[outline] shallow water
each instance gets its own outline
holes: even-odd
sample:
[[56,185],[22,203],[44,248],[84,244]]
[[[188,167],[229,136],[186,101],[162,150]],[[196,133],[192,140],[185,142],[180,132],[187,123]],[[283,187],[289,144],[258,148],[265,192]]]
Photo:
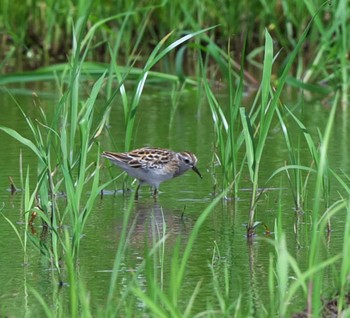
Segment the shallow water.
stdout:
[[[169,235],[166,242],[164,269],[164,286],[168,283],[166,278],[171,268],[171,256],[179,236],[183,247],[192,228],[201,213],[213,199],[213,178],[209,172],[213,154],[214,130],[209,109],[195,90],[184,93],[176,110],[171,111],[170,87],[148,88],[142,99],[136,122],[134,148],[145,146],[154,146],[194,152],[199,159],[198,167],[204,179],[191,172],[161,185],[159,199],[155,203],[147,186],[142,187],[139,199],[134,206],[130,219],[136,223],[130,239],[130,245],[122,267],[125,272],[134,271],[144,258],[146,245],[164,232]],[[224,286],[223,269],[227,267],[232,301],[242,294],[243,312],[258,313],[262,306],[269,306],[268,278],[269,260],[275,248],[267,241],[262,227],[258,229],[258,236],[250,243],[245,236],[245,225],[247,221],[250,195],[248,175],[242,177],[241,189],[236,200],[225,200],[218,204],[201,229],[193,249],[186,271],[186,280],[182,295],[184,302],[193,291],[198,281],[202,282],[194,311],[199,312],[207,308],[208,303],[216,305],[211,267],[222,280],[218,285]],[[55,305],[55,298],[67,296],[68,289],[52,288],[58,283],[53,268],[29,242],[26,260],[19,240],[8,222],[2,217],[0,224],[1,241],[0,248],[0,306],[2,315],[13,317],[24,316],[35,316],[42,313],[31,291],[31,287],[43,295],[50,304]],[[97,308],[105,304],[113,263],[124,216],[133,195],[118,192],[96,200],[95,210],[89,217],[81,243],[80,272],[91,295],[92,307]],[[282,211],[283,228],[286,234],[289,251],[296,259],[301,269],[307,268],[310,228],[310,222],[307,213],[298,220],[294,211],[292,199],[286,178],[277,177],[268,183],[269,189],[259,202],[257,219],[263,221],[272,231],[278,211]],[[23,236],[23,219],[22,192],[10,195],[8,176],[12,176],[16,184],[20,186],[20,153],[23,153],[23,169],[30,167],[31,187],[35,185],[36,160],[30,151],[4,133],[0,132],[0,195],[1,212],[14,223]],[[330,146],[329,158],[331,166],[349,173],[348,124],[347,116],[338,112]],[[287,160],[282,134],[277,123],[270,133],[261,168],[260,180],[264,181]],[[116,101],[111,115],[110,132],[114,139],[113,143],[107,131],[100,139],[102,150],[122,151],[124,143],[124,127],[121,102]],[[0,91],[1,113],[0,124],[15,129],[27,138],[31,138],[30,131],[14,102],[7,93]],[[315,135],[318,127],[323,130],[330,111],[318,102],[308,102],[304,108],[303,121]],[[332,219],[333,231],[328,241],[325,235],[324,254],[333,256],[340,251],[342,246],[343,213],[339,213]],[[39,118],[38,108],[34,106],[30,94],[15,94],[17,101],[32,120]],[[46,94],[39,85],[36,92],[41,97],[43,106],[49,117],[57,96]],[[330,293],[334,290],[336,270],[324,273]],[[304,298],[299,297],[291,305],[290,312],[301,310],[305,306]],[[107,181],[110,176],[107,162],[101,170],[102,182]],[[32,231],[39,237],[42,229],[37,218]],[[120,177],[116,182],[118,190],[122,189],[124,177]],[[338,199],[336,185],[332,190],[334,200]],[[308,164],[311,159],[308,155],[301,160]],[[140,284],[146,284],[144,277],[139,276]],[[216,171],[220,186],[220,167]],[[116,167],[113,173],[116,177],[120,171]],[[223,104],[226,98],[221,91]],[[115,191],[114,186],[105,190]],[[121,285],[128,283],[121,278]],[[309,209],[313,201],[309,198]]]

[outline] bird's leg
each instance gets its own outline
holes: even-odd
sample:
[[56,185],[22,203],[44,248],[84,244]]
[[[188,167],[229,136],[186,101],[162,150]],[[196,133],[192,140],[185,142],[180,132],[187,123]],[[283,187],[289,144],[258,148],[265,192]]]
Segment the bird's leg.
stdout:
[[140,185],[139,183],[136,189],[135,195],[134,199],[135,198],[136,201],[138,198],[138,193],[140,186]]
[[155,201],[157,198],[158,190],[156,186],[154,189],[153,197]]

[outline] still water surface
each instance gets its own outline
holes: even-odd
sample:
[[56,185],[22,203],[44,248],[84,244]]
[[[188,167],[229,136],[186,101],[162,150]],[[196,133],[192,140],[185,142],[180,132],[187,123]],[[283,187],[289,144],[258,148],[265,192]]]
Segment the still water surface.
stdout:
[[[164,272],[166,286],[173,249],[179,236],[184,245],[197,218],[213,199],[213,178],[210,172],[215,137],[211,114],[205,102],[198,96],[196,91],[184,92],[176,111],[171,112],[170,88],[149,88],[143,96],[137,118],[134,147],[153,146],[194,152],[199,159],[198,167],[204,178],[200,179],[195,173],[191,172],[161,185],[159,200],[154,202],[147,187],[142,188],[140,198],[133,208],[132,217],[136,225],[130,240],[130,248],[123,262],[124,272],[135,270],[144,258],[146,245],[164,229],[169,236],[166,242]],[[232,301],[242,294],[243,312],[257,316],[262,306],[269,307],[268,277],[269,261],[274,249],[264,235],[263,228],[258,230],[258,237],[249,244],[245,236],[245,224],[247,220],[250,195],[247,175],[242,177],[242,184],[237,200],[223,201],[217,206],[203,226],[196,241],[187,267],[185,287],[182,294],[185,301],[201,280],[201,290],[197,298],[195,311],[200,312],[207,308],[208,303],[216,304],[211,267],[222,279],[219,283],[223,288],[223,268],[227,266]],[[32,287],[46,297],[46,301],[54,306],[56,296],[51,285],[57,283],[54,271],[46,260],[29,244],[28,258],[24,259],[20,242],[12,228],[5,219],[1,217],[0,228],[0,316],[6,315],[11,317],[34,316],[41,313],[37,302],[31,292]],[[124,216],[132,196],[116,193],[97,200],[95,210],[89,217],[81,244],[80,273],[91,296],[92,308],[104,307],[107,295],[113,263]],[[287,180],[283,177],[273,179],[267,186],[272,189],[259,202],[257,219],[264,221],[272,231],[279,208],[283,216],[283,228],[286,234],[289,251],[296,259],[301,269],[307,268],[310,224],[307,213],[299,221],[298,232],[293,232],[297,221]],[[35,182],[36,160],[31,152],[5,134],[0,131],[0,202],[3,207],[2,213],[16,225],[19,233],[23,234],[23,209],[21,191],[13,196],[9,192],[8,176],[12,176],[16,184],[20,184],[19,153],[23,152],[23,168],[30,167],[32,188]],[[332,167],[342,168],[349,174],[348,132],[349,128],[347,119],[339,111],[330,147],[330,162]],[[262,165],[260,180],[266,181],[273,171],[282,166],[287,159],[283,137],[277,124],[270,134]],[[7,92],[0,92],[0,124],[15,129],[27,138],[31,138],[30,131],[14,101]],[[107,132],[100,139],[103,150],[123,151],[124,139],[124,118],[121,114],[121,104],[116,100],[111,116],[110,129],[113,141]],[[316,134],[319,126],[322,131],[330,111],[317,102],[311,102],[304,108],[303,123]],[[333,230],[330,240],[325,243],[324,255],[334,255],[341,250],[343,216],[340,212],[332,220]],[[31,94],[18,94],[14,97],[32,120],[39,118],[38,108],[33,105]],[[37,94],[41,96],[43,108],[49,117],[57,100],[57,96],[51,96],[39,90]],[[334,275],[338,274],[336,269],[325,273],[325,279],[328,283],[330,295],[334,290]],[[303,309],[305,305],[302,298],[296,298],[291,307],[291,312]],[[107,181],[110,176],[108,169],[110,165],[106,162],[101,173],[102,182]],[[124,180],[122,176],[116,183],[118,190],[122,188]],[[40,235],[40,221],[36,219],[35,232]],[[333,186],[334,200],[338,198],[336,193],[337,188]],[[140,284],[146,284],[144,277],[139,276]],[[312,203],[312,190],[309,195],[309,208]],[[220,167],[216,171],[220,186]],[[219,91],[224,106],[226,97]],[[310,156],[303,158],[307,165],[310,161]],[[64,297],[68,290],[62,290],[60,297]],[[115,168],[114,176],[118,175],[119,169]],[[129,283],[121,278],[121,285]],[[108,190],[115,190],[112,185]]]

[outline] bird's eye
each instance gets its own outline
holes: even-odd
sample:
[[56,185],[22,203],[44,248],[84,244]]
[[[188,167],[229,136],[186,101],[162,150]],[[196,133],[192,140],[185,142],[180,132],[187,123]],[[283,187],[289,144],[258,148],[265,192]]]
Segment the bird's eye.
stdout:
[[190,164],[192,162],[187,158],[185,158],[184,161],[186,164]]

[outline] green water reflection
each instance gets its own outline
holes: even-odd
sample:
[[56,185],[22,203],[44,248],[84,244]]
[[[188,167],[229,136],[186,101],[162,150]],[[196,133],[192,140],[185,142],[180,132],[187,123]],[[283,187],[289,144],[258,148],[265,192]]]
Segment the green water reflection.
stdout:
[[[198,167],[203,175],[203,181],[190,171],[181,177],[162,184],[158,201],[154,202],[147,187],[142,188],[139,200],[133,209],[132,216],[135,226],[130,239],[130,245],[122,267],[125,272],[135,271],[144,258],[146,247],[164,231],[169,236],[166,242],[163,284],[166,289],[171,265],[171,256],[179,236],[183,246],[197,218],[213,199],[213,178],[209,172],[213,155],[214,131],[210,111],[196,91],[184,92],[176,111],[171,112],[170,88],[149,90],[143,95],[137,119],[134,147],[153,146],[193,151],[199,159]],[[258,238],[249,243],[245,236],[245,224],[247,220],[250,194],[248,176],[242,176],[242,187],[237,200],[224,201],[213,211],[200,232],[187,267],[186,280],[182,295],[184,303],[200,280],[201,289],[196,302],[196,311],[200,312],[211,304],[218,305],[214,297],[212,270],[218,274],[220,287],[224,289],[224,268],[228,267],[228,281],[231,293],[229,297],[233,300],[242,295],[243,312],[258,313],[264,307],[269,308],[268,275],[269,262],[274,248],[265,238],[262,227],[258,232]],[[31,287],[43,295],[52,306],[62,297],[67,297],[68,290],[64,287],[59,290],[57,279],[51,265],[30,245],[25,259],[19,241],[10,225],[2,218],[0,224],[1,241],[0,250],[0,316],[6,315],[12,317],[41,315],[42,311],[31,291]],[[103,307],[106,301],[112,268],[124,215],[132,196],[116,193],[97,200],[95,210],[88,220],[81,246],[80,273],[91,296],[92,308]],[[283,215],[283,228],[287,236],[287,245],[291,254],[295,257],[301,269],[306,269],[309,244],[310,221],[307,213],[297,220],[286,178],[277,177],[268,184],[269,189],[259,203],[257,219],[263,220],[272,230],[279,207]],[[3,207],[2,213],[16,224],[18,230],[23,234],[23,208],[20,192],[13,196],[9,192],[8,176],[12,176],[15,182],[20,186],[20,166],[19,153],[23,153],[23,168],[30,167],[31,187],[35,184],[36,160],[32,153],[17,142],[0,132],[0,203]],[[339,111],[332,137],[329,159],[332,167],[342,168],[349,174],[348,121]],[[260,179],[266,181],[274,170],[284,165],[287,155],[285,151],[283,136],[277,123],[271,132],[264,155]],[[111,114],[110,133],[113,137],[114,143],[106,131],[100,139],[102,150],[122,151],[124,143],[124,119],[121,102],[116,101]],[[0,92],[0,101],[2,106],[0,124],[15,129],[23,135],[30,138],[30,132],[12,98],[5,92]],[[330,110],[315,102],[306,105],[302,120],[316,134],[316,127],[324,127]],[[341,250],[343,215],[338,213],[333,220],[333,231],[329,240],[325,236],[324,255],[334,255]],[[31,95],[18,95],[14,97],[32,120],[39,118],[39,109],[33,104]],[[57,97],[44,96],[42,100],[42,106],[49,117]],[[336,269],[325,272],[330,294],[334,290]],[[303,298],[296,298],[291,307],[291,311],[301,310],[305,305]],[[41,231],[40,221],[37,219],[33,230],[38,237]],[[104,182],[110,177],[105,164],[101,173]],[[116,183],[120,190],[124,184],[122,176]],[[122,278],[119,287],[121,291],[128,282]],[[311,157],[307,156],[301,160],[310,164]],[[140,284],[146,284],[145,277],[139,276]],[[337,198],[337,189],[333,187],[334,198]],[[220,185],[220,168],[216,171]],[[116,167],[115,176],[120,172]],[[106,190],[114,190],[113,186]]]

